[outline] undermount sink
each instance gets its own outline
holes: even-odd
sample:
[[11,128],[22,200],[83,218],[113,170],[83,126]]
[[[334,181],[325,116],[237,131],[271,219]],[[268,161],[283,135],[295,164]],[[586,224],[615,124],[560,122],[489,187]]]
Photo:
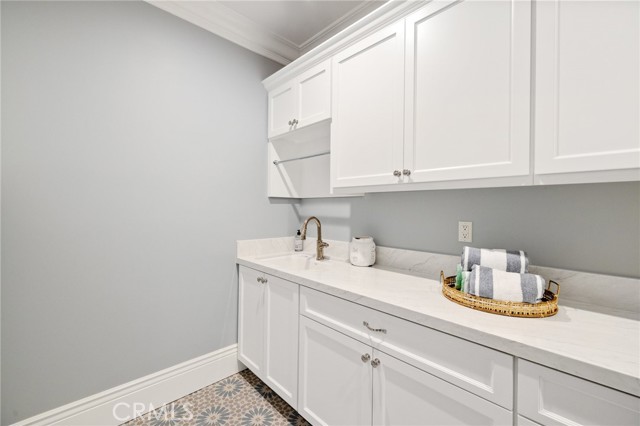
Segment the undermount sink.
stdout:
[[326,259],[319,261],[315,259],[315,254],[309,253],[297,253],[293,254],[286,254],[272,257],[268,257],[260,259],[264,263],[278,268],[298,270],[304,270],[319,269],[325,267],[327,267],[330,260]]

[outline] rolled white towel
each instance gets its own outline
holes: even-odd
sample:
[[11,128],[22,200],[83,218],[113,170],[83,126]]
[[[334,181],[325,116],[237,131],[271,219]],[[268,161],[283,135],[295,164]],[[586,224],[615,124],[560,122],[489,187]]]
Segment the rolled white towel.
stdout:
[[478,296],[486,298],[514,302],[537,303],[541,301],[544,295],[545,281],[543,277],[533,274],[521,274],[502,271],[478,265],[474,265],[471,271],[466,292]]
[[465,246],[462,253],[461,262],[463,270],[470,271],[474,265],[478,265],[499,270],[523,274],[528,272],[529,261],[527,254],[523,251],[510,251],[499,249],[492,249],[476,248]]

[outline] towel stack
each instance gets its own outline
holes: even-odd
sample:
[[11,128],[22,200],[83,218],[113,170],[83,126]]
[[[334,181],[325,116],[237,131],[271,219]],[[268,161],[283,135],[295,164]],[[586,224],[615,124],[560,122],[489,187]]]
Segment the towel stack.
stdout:
[[515,302],[536,303],[541,301],[544,293],[545,281],[541,276],[528,273],[528,257],[524,251],[514,251],[482,249],[464,246],[456,279],[456,288],[464,292],[486,298]]

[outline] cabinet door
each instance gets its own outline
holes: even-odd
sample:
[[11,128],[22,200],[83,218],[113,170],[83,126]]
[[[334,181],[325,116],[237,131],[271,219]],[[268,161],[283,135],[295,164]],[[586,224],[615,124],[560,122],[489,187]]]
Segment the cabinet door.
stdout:
[[539,426],[539,424],[532,421],[524,417],[519,415],[518,417],[517,415],[517,426]]
[[414,367],[374,349],[372,357],[380,362],[373,370],[373,425],[418,425],[422,426],[433,425],[503,425],[512,424],[512,413],[507,410]]
[[545,425],[597,425],[636,426],[640,424],[640,398],[624,393],[539,365],[523,360],[518,360],[518,413],[538,423]]
[[402,21],[383,29],[339,53],[333,58],[332,107],[333,116],[331,138],[331,163],[332,185],[336,187],[344,187],[399,183],[400,179],[394,175],[394,170],[402,171],[403,121],[403,112],[404,26]]
[[292,407],[297,408],[297,378],[298,370],[297,366],[298,348],[298,311],[299,293],[297,284],[271,276],[266,276],[265,319],[266,332],[265,343],[265,353],[264,372],[265,382]]
[[268,137],[271,138],[288,132],[295,127],[289,123],[297,116],[296,87],[295,82],[292,81],[269,92],[268,117]]
[[371,424],[371,387],[372,383],[370,362],[371,348],[338,332],[305,317],[300,316],[299,389],[298,412],[314,425],[347,425],[354,426]]
[[558,173],[632,169],[630,176],[640,177],[637,171],[640,164],[640,1],[559,1],[537,2],[536,21],[536,76],[535,175]]
[[240,266],[239,271],[239,294],[238,317],[238,358],[243,363],[251,370],[258,375],[261,375],[264,363],[264,311],[265,285],[260,281],[265,275],[252,269]]
[[331,90],[330,59],[302,74],[296,79],[298,112],[295,117],[298,121],[296,128],[300,128],[327,119],[331,117]]
[[404,167],[411,172],[409,181],[422,182],[529,175],[530,120],[531,1],[433,1],[407,18],[405,122],[405,144]]

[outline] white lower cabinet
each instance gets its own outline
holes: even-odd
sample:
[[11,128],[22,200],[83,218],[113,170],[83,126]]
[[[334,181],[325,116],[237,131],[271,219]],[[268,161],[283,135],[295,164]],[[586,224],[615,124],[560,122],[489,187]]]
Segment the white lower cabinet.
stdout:
[[404,362],[469,392],[510,410],[513,406],[513,357],[509,355],[430,328],[317,291],[301,286],[300,293],[300,314],[310,318],[365,344],[369,345]]
[[373,372],[373,425],[380,425],[492,425],[505,425],[512,424],[512,412],[507,410],[395,358],[374,349],[373,354],[374,365]]
[[[512,412],[377,349],[378,344],[373,338],[368,344],[351,337],[324,324],[338,324],[342,318],[334,317],[322,324],[301,314],[300,318],[299,381],[298,411],[313,425],[458,425],[505,425],[513,423]],[[355,310],[360,306],[353,304]]]
[[532,421],[524,417],[519,415],[518,417],[517,415],[517,426],[539,426],[539,424]]
[[[239,291],[238,358],[262,380],[313,425],[421,425],[585,425],[640,426],[640,398],[462,339],[382,312],[245,267],[239,266]],[[514,374],[517,374],[517,388],[514,388]]]
[[239,281],[238,359],[242,362],[291,406],[297,408],[297,387],[298,369],[297,365],[299,288],[297,284],[244,267],[240,265]]
[[370,362],[371,356],[371,348],[364,344],[301,315],[300,320],[299,379],[299,389],[298,412],[314,425],[371,425],[371,397],[372,375]]
[[538,423],[545,425],[614,425],[618,426],[633,425],[638,426],[640,422],[640,398],[536,364],[519,359],[518,366],[518,410],[519,414]]

